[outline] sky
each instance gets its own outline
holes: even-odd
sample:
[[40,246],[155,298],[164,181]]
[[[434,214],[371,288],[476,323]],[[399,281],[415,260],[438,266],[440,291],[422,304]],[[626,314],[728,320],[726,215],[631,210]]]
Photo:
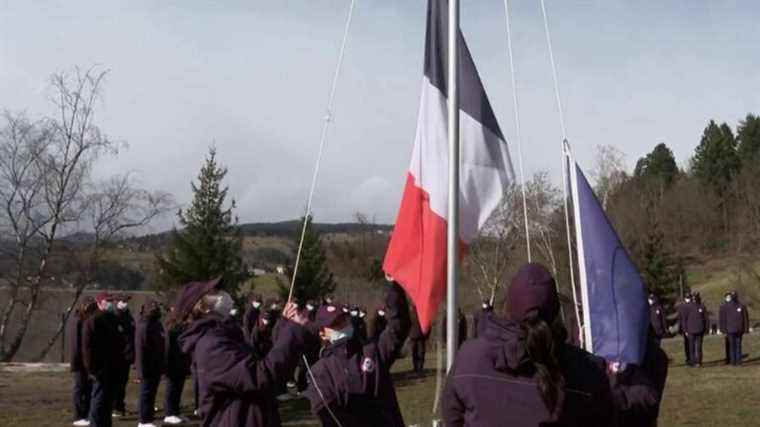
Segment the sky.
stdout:
[[[191,201],[190,183],[196,176],[210,145],[216,145],[219,160],[230,169],[227,180],[241,222],[288,220],[304,212],[349,0],[104,1],[0,0],[0,108],[23,111],[35,118],[52,113],[48,84],[51,73],[95,65],[109,71],[95,121],[109,136],[129,145],[117,157],[101,160],[96,172],[99,177],[132,172],[142,187],[173,193],[180,205]],[[749,112],[760,113],[760,36],[756,1],[628,1],[614,0],[580,1],[546,0],[568,135],[581,167],[592,170],[597,146],[611,144],[623,151],[629,169],[660,141],[670,145],[679,163],[685,166],[710,118],[735,126]],[[422,77],[426,2],[422,0],[358,0],[336,95],[331,127],[312,209],[319,222],[349,221],[358,210],[380,223],[394,223],[413,145]],[[559,183],[561,135],[539,0],[511,0],[514,50],[526,176],[545,169]],[[503,0],[461,0],[462,28],[518,167]]]

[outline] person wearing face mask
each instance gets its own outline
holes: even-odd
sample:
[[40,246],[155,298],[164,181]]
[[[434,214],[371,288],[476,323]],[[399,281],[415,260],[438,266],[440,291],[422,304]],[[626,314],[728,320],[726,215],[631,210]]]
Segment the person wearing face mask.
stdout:
[[731,357],[729,339],[726,333],[725,322],[726,313],[732,300],[730,291],[724,294],[724,301],[719,308],[718,335],[724,335],[724,340],[725,358],[724,362],[727,366],[731,361]]
[[115,296],[115,313],[118,320],[118,329],[120,333],[122,344],[122,355],[118,360],[115,370],[115,383],[113,413],[114,417],[122,417],[126,415],[126,404],[125,400],[126,392],[126,388],[129,381],[129,375],[131,366],[135,360],[135,350],[134,346],[135,334],[135,321],[129,309],[128,303],[131,297],[123,293]]
[[376,341],[385,329],[387,325],[386,316],[386,311],[384,306],[380,306],[376,311],[373,317],[370,321],[368,325],[368,330],[369,340]]
[[743,335],[748,332],[749,326],[748,312],[747,307],[739,302],[738,295],[735,291],[728,294],[725,302],[720,309],[720,330],[726,335],[726,339],[728,346],[727,362],[734,366],[739,366],[742,362],[742,343]]
[[304,314],[297,311],[294,304],[287,304],[284,309],[278,335],[271,350],[261,359],[244,340],[242,329],[229,321],[227,314],[233,303],[230,295],[221,289],[221,278],[209,281],[189,283],[182,288],[175,305],[179,314],[187,326],[179,340],[184,352],[193,354],[199,382],[200,412],[203,426],[228,427],[277,427],[281,425],[275,391],[281,383],[292,376],[295,367],[302,353],[307,332],[304,326],[308,321]]
[[123,355],[123,345],[122,336],[118,329],[119,321],[114,312],[116,310],[113,296],[104,290],[95,297],[98,309],[83,325],[82,332],[82,361],[92,383],[92,388],[89,419],[91,427],[110,427],[112,423],[112,410],[114,398],[115,380],[115,372]]
[[388,325],[376,341],[362,345],[355,335],[350,316],[342,312],[338,306],[330,305],[321,307],[316,321],[323,344],[319,361],[311,367],[310,385],[304,393],[310,402],[312,413],[326,426],[400,427],[405,426],[398,403],[390,370],[399,355],[410,328],[409,309],[404,292],[397,283],[392,282],[386,298]]
[[650,324],[653,329],[656,338],[659,343],[667,334],[667,323],[664,309],[654,294],[650,294],[648,298],[650,317]]
[[317,311],[317,307],[314,302],[314,301],[310,300],[306,303],[305,307],[307,311],[309,318],[310,322],[312,322],[315,320]]
[[538,264],[526,264],[514,277],[506,293],[501,312],[484,318],[479,337],[467,341],[459,351],[447,378],[441,404],[444,425],[448,427],[555,426],[614,427],[614,406],[604,360],[566,343],[567,333],[559,315],[560,303],[553,277],[546,268]]
[[366,316],[366,312],[359,307],[355,306],[350,310],[352,323],[354,329],[354,333],[356,337],[360,343],[366,343],[368,338],[367,333]]
[[688,333],[686,331],[686,318],[692,299],[691,294],[686,294],[682,302],[676,306],[676,310],[678,319],[678,328],[683,340],[683,346],[685,358],[685,364],[690,367],[691,363],[691,353],[689,345]]
[[707,309],[702,303],[699,293],[694,293],[692,302],[687,305],[685,320],[685,326],[689,344],[689,348],[691,357],[690,362],[690,366],[701,367],[703,354],[702,350],[703,342],[703,337],[708,328],[709,322]]
[[473,316],[473,329],[472,338],[478,338],[481,332],[481,328],[485,323],[483,322],[485,318],[489,316],[493,312],[493,307],[489,299],[484,299],[481,304],[480,308]]
[[164,363],[166,340],[164,327],[161,323],[161,311],[160,304],[156,301],[150,300],[141,307],[139,320],[136,327],[135,338],[135,364],[137,381],[140,385],[139,412],[139,420],[138,427],[155,427],[155,403],[158,387],[165,368]]
[[243,318],[243,329],[246,339],[251,343],[251,338],[255,328],[257,327],[259,317],[262,310],[262,296],[257,294],[252,296]]

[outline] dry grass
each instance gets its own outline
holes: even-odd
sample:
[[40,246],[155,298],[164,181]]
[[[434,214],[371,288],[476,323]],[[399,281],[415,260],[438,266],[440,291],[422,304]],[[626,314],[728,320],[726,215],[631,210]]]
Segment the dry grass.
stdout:
[[[705,368],[685,368],[680,339],[665,340],[664,345],[672,360],[659,426],[719,426],[732,425],[741,426],[760,425],[760,396],[756,393],[760,384],[760,348],[753,342],[758,336],[746,338],[745,351],[748,355],[743,368],[724,366],[722,362],[723,342],[721,337],[710,337],[705,340]],[[25,427],[69,425],[71,416],[69,391],[71,383],[67,373],[47,373],[21,374],[0,372],[0,425]],[[397,364],[395,377],[399,398],[407,424],[430,425],[435,388],[434,360],[429,361],[431,369],[423,379],[408,374],[410,363],[409,359],[403,359]],[[302,400],[292,400],[281,404],[281,412],[286,426],[308,426],[319,425],[310,417],[307,403]],[[131,410],[127,418],[116,421],[114,426],[134,426],[138,422],[135,414],[137,386],[130,383],[128,391],[128,405]],[[190,408],[186,406],[191,400],[191,387],[186,387],[184,413],[189,414]],[[162,407],[163,386],[157,404]]]

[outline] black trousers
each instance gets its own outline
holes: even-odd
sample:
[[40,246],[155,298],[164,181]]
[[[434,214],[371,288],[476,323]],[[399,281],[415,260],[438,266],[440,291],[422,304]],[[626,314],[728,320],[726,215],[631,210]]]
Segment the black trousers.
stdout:
[[166,379],[165,404],[164,403],[165,415],[166,417],[173,416],[179,416],[180,414],[182,392],[183,392],[185,381],[185,376],[168,376]]
[[725,355],[725,363],[727,364],[731,363],[731,357],[732,359],[731,352],[729,334],[726,334],[724,339]]
[[691,365],[702,365],[702,355],[703,334],[690,334],[689,337],[689,344],[691,356]]
[[73,372],[73,380],[72,399],[74,411],[75,420],[88,419],[90,411],[90,405],[92,389],[92,383],[85,370]]
[[194,405],[194,410],[199,410],[199,385],[197,372],[193,372],[192,379],[193,377],[193,385]]
[[113,392],[114,388],[113,377],[108,374],[104,374],[95,378],[92,384],[92,390],[89,421],[90,421],[90,427],[112,427]]
[[160,383],[160,377],[155,378],[143,378],[141,383],[139,405],[139,417],[140,423],[152,423],[155,419],[155,404],[157,391]]
[[683,341],[684,352],[685,356],[685,360],[687,365],[691,364],[691,348],[689,343],[689,339],[686,335],[686,334],[682,333]]
[[732,365],[739,366],[742,362],[742,334],[728,334],[727,338],[729,345],[729,361]]
[[125,401],[127,384],[129,379],[130,365],[118,366],[114,370],[113,410],[119,412],[126,412],[126,405]]
[[424,367],[426,352],[426,340],[411,340],[412,348],[412,352],[413,368],[415,372],[420,373],[424,372]]

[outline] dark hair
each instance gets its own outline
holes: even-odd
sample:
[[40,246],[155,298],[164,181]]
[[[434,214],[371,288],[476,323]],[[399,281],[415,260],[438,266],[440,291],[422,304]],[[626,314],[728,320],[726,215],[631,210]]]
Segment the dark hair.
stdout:
[[526,347],[528,355],[535,369],[538,389],[544,404],[551,414],[553,420],[557,420],[561,414],[564,401],[564,395],[565,379],[559,361],[560,352],[567,337],[567,332],[558,317],[550,325],[538,315],[538,311],[534,310],[528,314],[520,324],[526,336]]
[[87,297],[75,309],[76,313],[82,322],[86,320],[95,313],[98,307],[96,301],[92,298]]

